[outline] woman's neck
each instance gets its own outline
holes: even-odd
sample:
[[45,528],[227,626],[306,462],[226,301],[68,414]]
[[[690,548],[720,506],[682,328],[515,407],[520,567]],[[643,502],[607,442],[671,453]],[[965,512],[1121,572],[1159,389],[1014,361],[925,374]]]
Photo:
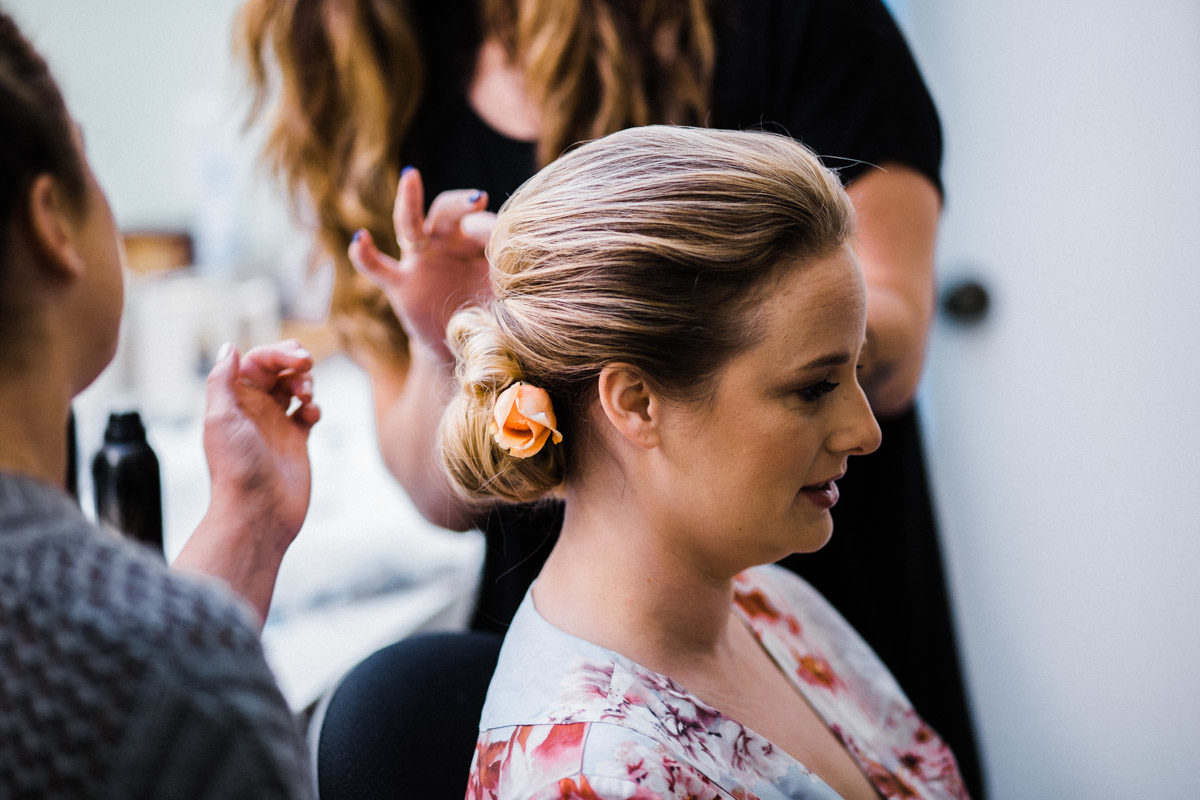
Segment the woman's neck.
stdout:
[[698,561],[694,554],[637,512],[636,502],[601,501],[569,492],[563,530],[534,587],[534,600],[539,613],[555,627],[620,653],[649,668],[675,677],[730,654],[734,573],[720,574]]
[[533,143],[540,137],[541,113],[529,96],[521,67],[510,62],[504,48],[497,39],[488,39],[480,46],[474,72],[468,88],[468,101],[473,111],[491,128],[509,138]]
[[67,455],[66,434],[70,403],[69,392],[51,392],[42,377],[11,378],[7,375],[0,375],[0,470],[30,476],[60,487],[65,485]]

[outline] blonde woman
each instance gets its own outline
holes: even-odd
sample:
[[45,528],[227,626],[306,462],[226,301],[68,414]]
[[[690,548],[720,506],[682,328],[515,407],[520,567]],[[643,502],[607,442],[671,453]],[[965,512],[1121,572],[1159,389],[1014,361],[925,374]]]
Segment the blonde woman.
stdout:
[[879,659],[815,590],[774,562],[790,554],[817,551],[829,540],[840,481],[854,459],[878,448],[881,434],[858,380],[868,301],[851,242],[854,213],[836,177],[795,141],[770,134],[652,126],[613,134],[569,152],[526,183],[502,206],[490,246],[494,303],[457,313],[448,326],[460,386],[441,423],[440,444],[448,473],[466,503],[529,502],[556,495],[566,502],[561,535],[513,619],[484,708],[468,798],[846,797],[965,798],[966,793],[951,752],[915,712]]
[[[868,341],[861,378],[884,432],[884,444],[846,481],[835,517],[847,536],[804,564],[804,573],[858,627],[959,750],[964,769],[977,786],[973,742],[913,404],[933,302],[933,248],[940,208],[941,141],[937,113],[904,41],[881,0],[446,0],[245,0],[238,33],[268,131],[266,158],[286,180],[337,270],[331,312],[352,353],[371,375],[383,459],[428,519],[454,529],[482,527],[489,541],[474,628],[502,631],[547,554],[561,522],[561,506],[496,504],[484,510],[461,504],[439,471],[432,431],[452,388],[444,332],[450,313],[488,293],[484,248],[494,210],[527,178],[571,144],[637,125],[668,123],[735,129],[766,127],[797,137],[837,169],[860,216],[854,244],[864,270],[868,296]],[[397,271],[363,255],[357,272],[346,249],[357,230],[388,255],[404,255]],[[391,218],[398,179],[405,166],[396,218]]]

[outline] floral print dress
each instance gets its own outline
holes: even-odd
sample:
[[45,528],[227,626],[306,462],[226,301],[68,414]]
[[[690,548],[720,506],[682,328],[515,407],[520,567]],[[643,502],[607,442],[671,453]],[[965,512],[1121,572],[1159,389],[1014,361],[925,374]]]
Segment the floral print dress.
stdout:
[[[589,800],[646,800],[696,798],[835,800],[839,795],[801,763],[758,734],[717,711],[668,678],[615,653],[554,628],[538,614],[528,593],[508,632],[484,707],[466,800],[546,800],[554,798]],[[918,716],[882,663],[823,597],[794,574],[772,565],[749,569],[735,579],[735,610],[788,678],[854,757],[881,796],[888,798],[967,798],[951,751]]]

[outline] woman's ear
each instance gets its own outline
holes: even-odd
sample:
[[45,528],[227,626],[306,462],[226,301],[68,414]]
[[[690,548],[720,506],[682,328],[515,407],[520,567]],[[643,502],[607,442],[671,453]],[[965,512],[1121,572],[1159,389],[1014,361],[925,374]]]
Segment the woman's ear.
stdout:
[[643,449],[650,449],[660,444],[659,419],[661,402],[638,370],[623,364],[610,364],[601,369],[598,381],[600,403],[604,413],[612,426],[627,440]]
[[49,174],[40,174],[33,181],[28,194],[28,213],[30,244],[31,251],[36,256],[38,265],[58,279],[75,280],[85,271],[86,263],[78,246],[76,235],[80,225],[80,213],[65,192],[59,181]]

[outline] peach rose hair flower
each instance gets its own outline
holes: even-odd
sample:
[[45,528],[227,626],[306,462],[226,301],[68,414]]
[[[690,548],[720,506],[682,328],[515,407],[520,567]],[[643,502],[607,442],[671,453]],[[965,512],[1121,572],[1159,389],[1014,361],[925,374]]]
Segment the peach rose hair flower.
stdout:
[[503,391],[496,399],[491,427],[493,437],[498,446],[515,458],[527,458],[537,454],[551,437],[555,444],[562,442],[562,435],[556,428],[557,422],[550,398],[545,389],[517,382]]

